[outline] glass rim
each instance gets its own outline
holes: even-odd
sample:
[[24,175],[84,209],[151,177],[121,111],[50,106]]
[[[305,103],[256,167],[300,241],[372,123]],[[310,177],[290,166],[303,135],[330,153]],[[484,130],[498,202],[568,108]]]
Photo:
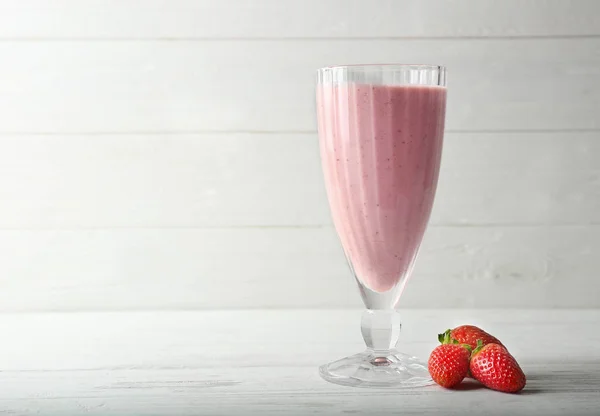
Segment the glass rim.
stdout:
[[403,64],[387,63],[379,64],[376,63],[372,64],[356,64],[336,65],[323,67],[318,69],[318,73],[329,70],[339,70],[348,69],[362,71],[375,70],[379,71],[384,70],[431,70],[446,71],[446,67],[442,65],[424,64]]

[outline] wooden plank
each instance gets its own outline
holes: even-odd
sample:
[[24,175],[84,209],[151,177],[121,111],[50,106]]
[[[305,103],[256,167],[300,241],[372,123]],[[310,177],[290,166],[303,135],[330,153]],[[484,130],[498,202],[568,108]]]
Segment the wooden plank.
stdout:
[[[0,326],[5,334],[0,349],[0,373],[87,371],[108,372],[122,370],[142,371],[184,369],[191,370],[205,369],[218,371],[228,367],[241,369],[255,366],[314,367],[343,354],[357,352],[365,346],[359,329],[362,310],[357,308],[335,310],[307,309],[180,311],[156,311],[49,313],[0,313]],[[570,339],[583,339],[588,342],[574,343],[569,352],[571,362],[591,362],[600,354],[594,343],[600,339],[597,331],[584,331],[600,322],[600,310],[547,309],[400,309],[402,323],[401,350],[425,357],[437,343],[436,332],[468,322],[483,327],[502,339],[518,359],[531,363],[549,363],[565,354],[553,341],[557,332]],[[294,347],[294,354],[282,354],[282,344]],[[526,342],[534,333],[538,343]],[[553,324],[555,331],[543,330]],[[539,343],[548,347],[540,350]],[[7,384],[0,394],[6,393]]]
[[596,416],[600,402],[598,395],[600,366],[596,362],[581,363],[563,360],[559,362],[524,365],[525,370],[533,376],[522,394],[501,394],[485,388],[471,380],[464,382],[464,391],[443,390],[436,386],[406,391],[398,389],[362,389],[330,385],[319,378],[316,364],[310,367],[287,366],[275,367],[271,365],[238,368],[226,367],[217,370],[202,368],[192,370],[178,369],[155,371],[118,370],[107,372],[66,372],[0,373],[0,380],[5,386],[0,404],[8,414],[49,416],[58,414],[65,415],[121,416],[134,414],[138,416],[168,416],[174,414],[185,416],[211,415],[218,416],[247,415],[253,416],[306,415],[308,408],[311,415],[328,416],[355,414],[380,416],[401,414],[409,416],[461,416],[472,411],[473,406],[491,416],[503,416],[507,414],[534,416],[564,416],[566,408],[570,414],[581,416]]
[[440,179],[432,220],[434,224],[582,224],[598,223],[600,218],[600,164],[596,156],[600,154],[600,133],[583,133],[566,132],[560,133],[446,134]]
[[314,70],[323,66],[343,63],[399,61],[440,63],[449,66],[450,82],[447,129],[460,131],[511,130],[600,129],[600,121],[595,110],[600,106],[600,39],[535,39],[531,40],[362,40],[321,42],[308,40],[300,41],[138,42],[0,42],[0,55],[5,57],[0,72],[0,110],[3,115],[1,132],[140,132],[237,130],[242,131],[313,131],[315,127],[314,104]]
[[[334,231],[330,228],[241,228],[213,229],[78,230],[66,231],[0,231],[0,311],[59,310],[73,311],[82,310],[247,308],[335,308],[361,305],[356,286],[347,268]],[[539,227],[430,227],[412,279],[401,302],[402,307],[569,307],[582,308],[599,307],[597,270],[600,266],[600,260],[593,250],[600,245],[600,226]]]
[[600,8],[596,0],[507,0],[500,2],[492,0],[427,0],[404,2],[385,0],[347,2],[342,0],[287,2],[275,0],[222,0],[217,2],[209,0],[77,0],[3,0],[0,6],[0,38],[96,38],[109,39],[128,38],[145,39],[168,38],[327,38],[401,37],[532,36],[575,36],[600,34]]
[[[196,227],[235,226],[311,226],[331,224],[322,178],[316,134],[213,134],[186,135],[58,135],[0,136],[0,228]],[[600,174],[597,157],[600,152],[600,132],[586,133],[448,133],[446,137],[439,187],[431,223],[436,225],[553,224],[600,224]]]
[[[264,310],[246,311],[35,314],[0,314],[0,323],[4,336],[0,349],[0,381],[4,387],[0,391],[0,408],[7,414],[74,415],[84,413],[94,415],[235,415],[239,414],[264,415],[296,414],[337,415],[358,414],[397,415],[400,408],[405,415],[431,415],[443,413],[454,416],[468,414],[474,405],[483,413],[493,415],[563,415],[567,407],[570,414],[595,416],[599,405],[600,373],[597,326],[600,316],[598,311],[518,310],[403,310],[402,349],[425,358],[435,345],[435,333],[459,323],[469,322],[482,326],[501,338],[520,362],[528,378],[524,393],[516,395],[500,394],[468,382],[463,391],[449,391],[436,386],[411,390],[360,389],[336,386],[319,379],[317,365],[361,350],[363,346],[359,329],[360,311],[298,311]],[[583,340],[572,345],[567,355],[556,339],[556,332],[567,339]]]
[[329,222],[317,145],[315,135],[290,135],[207,134],[203,135],[31,136],[0,136],[0,197],[4,202],[0,208],[0,227],[99,227],[190,226],[311,225]]

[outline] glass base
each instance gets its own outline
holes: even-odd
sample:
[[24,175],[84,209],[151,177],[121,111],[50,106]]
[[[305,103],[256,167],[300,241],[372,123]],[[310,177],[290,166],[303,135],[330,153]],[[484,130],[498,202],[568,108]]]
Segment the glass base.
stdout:
[[394,350],[384,354],[376,353],[371,350],[367,351],[321,366],[319,370],[321,377],[328,381],[336,384],[359,387],[374,388],[411,388],[422,387],[434,384],[428,372],[427,364],[414,357],[399,352]]

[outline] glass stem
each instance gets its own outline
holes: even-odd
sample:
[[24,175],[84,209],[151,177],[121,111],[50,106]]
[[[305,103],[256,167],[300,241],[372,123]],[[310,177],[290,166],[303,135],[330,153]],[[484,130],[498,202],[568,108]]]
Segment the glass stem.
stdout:
[[390,355],[390,352],[395,350],[400,336],[401,327],[400,314],[395,310],[376,310],[368,309],[362,314],[361,329],[363,337],[368,349],[373,351],[375,357],[371,363],[375,365],[385,365],[390,363],[385,356]]

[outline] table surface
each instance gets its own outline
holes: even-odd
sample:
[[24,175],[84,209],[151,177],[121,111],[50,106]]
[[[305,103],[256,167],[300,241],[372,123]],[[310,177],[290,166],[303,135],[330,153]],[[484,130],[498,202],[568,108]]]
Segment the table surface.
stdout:
[[236,311],[210,311],[83,313],[38,313],[0,314],[0,415],[282,415],[350,415],[354,414],[385,415],[441,414],[448,415],[600,415],[600,310],[548,310],[403,310],[401,350],[426,358],[436,343],[436,334],[449,327],[464,323],[478,324],[501,338],[520,362],[529,379],[525,391],[516,395],[504,394],[485,389],[474,383],[466,383],[461,390],[452,391],[433,386],[417,389],[362,389],[329,384],[318,377],[317,365],[363,350],[359,327],[360,310],[240,310]]

